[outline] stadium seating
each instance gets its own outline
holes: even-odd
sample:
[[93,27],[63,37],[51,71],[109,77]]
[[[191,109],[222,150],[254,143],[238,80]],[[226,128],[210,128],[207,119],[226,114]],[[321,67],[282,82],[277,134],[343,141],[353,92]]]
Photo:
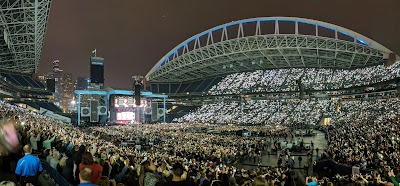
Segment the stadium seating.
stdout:
[[252,72],[246,72],[231,74],[222,79],[220,82],[209,89],[208,93],[212,95],[234,94],[238,94],[250,92],[273,92],[300,91],[299,82],[305,90],[334,90],[360,86],[373,84],[390,80],[395,79],[400,77],[400,62],[397,62],[389,67],[385,67],[382,65],[352,70],[324,69],[315,69],[311,68],[301,69],[294,68],[288,69],[276,69],[263,71],[259,70]]
[[[379,109],[386,110],[381,104],[367,101],[361,102],[340,102],[332,100],[320,100],[316,101],[304,100],[278,100],[274,101],[266,100],[252,100],[241,102],[236,101],[228,102],[223,102],[204,105],[196,110],[179,118],[175,118],[172,122],[204,123],[218,123],[223,124],[230,123],[243,124],[241,123],[262,124],[271,124],[269,125],[282,124],[287,126],[306,125],[317,125],[321,121],[322,117],[332,117],[335,121],[341,118],[345,118],[353,112],[369,105],[374,105],[374,110],[379,111]],[[339,103],[346,106],[339,107],[345,110],[341,112],[337,112],[338,110]],[[396,104],[400,103],[399,101],[394,101],[390,103]],[[354,103],[357,107],[351,107]]]
[[19,102],[17,103],[22,103],[28,105],[33,108],[37,109],[35,110],[40,110],[40,108],[43,108],[51,111],[55,113],[61,113],[62,111],[61,109],[52,103],[44,102],[33,102],[25,101],[23,102]]
[[0,74],[3,78],[6,81],[15,85],[16,86],[30,87],[35,88],[44,89],[45,87],[43,84],[35,80],[31,77],[26,75],[14,74],[1,72]]
[[334,112],[337,106],[337,101],[322,100],[320,101],[296,100],[292,101],[288,100],[283,101],[279,100],[275,101],[265,100],[250,100],[252,101],[240,102],[236,101],[230,102],[223,102],[211,104],[206,104],[196,110],[180,118],[176,118],[172,121],[177,122],[204,123],[241,123],[264,124],[284,124],[288,125],[307,124],[315,125],[319,121],[323,114],[330,115]]

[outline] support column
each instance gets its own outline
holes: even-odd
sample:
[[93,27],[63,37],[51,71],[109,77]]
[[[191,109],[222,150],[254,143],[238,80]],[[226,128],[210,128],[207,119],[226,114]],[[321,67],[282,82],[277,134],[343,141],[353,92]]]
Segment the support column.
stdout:
[[278,20],[275,20],[275,30],[274,34],[279,34],[280,33],[279,30],[279,24]]
[[77,126],[80,126],[81,122],[80,124],[81,114],[81,96],[79,92],[78,97],[78,110],[77,108],[78,112],[77,118],[78,116],[77,120],[78,124],[77,122]]
[[107,119],[106,120],[106,124],[108,122],[110,117],[109,112],[110,114],[109,110],[110,112],[109,106],[109,102],[110,100],[109,99],[110,95],[108,94],[103,98],[105,99],[106,111],[107,109],[106,114]]
[[142,107],[141,111],[142,109],[141,116],[142,118],[143,116],[142,123],[145,124],[146,124],[146,120],[144,119],[146,119],[145,114],[145,107]]
[[164,96],[163,101],[163,109],[164,107],[163,117],[164,125],[166,122],[166,99]]

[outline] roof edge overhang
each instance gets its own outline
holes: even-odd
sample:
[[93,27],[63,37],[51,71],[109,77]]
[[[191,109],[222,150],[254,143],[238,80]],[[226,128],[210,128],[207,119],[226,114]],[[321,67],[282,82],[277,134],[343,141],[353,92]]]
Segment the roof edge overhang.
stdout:
[[[185,46],[190,42],[205,35],[217,30],[236,25],[246,23],[256,22],[271,21],[276,21],[295,22],[313,25],[326,28],[332,30],[339,32],[350,37],[354,38],[354,40],[364,44],[370,47],[381,51],[388,54],[395,53],[377,42],[363,35],[349,29],[340,26],[325,22],[321,21],[304,18],[292,17],[260,17],[258,18],[253,18],[235,21],[214,27],[191,37],[186,40],[178,45],[158,61],[149,72],[145,76],[147,80],[149,80],[149,76],[153,73],[166,62],[166,60],[176,53],[180,49]],[[396,59],[400,59],[400,57],[395,54]]]

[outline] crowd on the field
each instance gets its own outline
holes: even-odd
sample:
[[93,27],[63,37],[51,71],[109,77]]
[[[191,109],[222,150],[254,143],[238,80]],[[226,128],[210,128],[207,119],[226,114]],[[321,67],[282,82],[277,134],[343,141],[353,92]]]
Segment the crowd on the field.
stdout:
[[[290,164],[289,159],[280,164],[278,168],[258,168],[253,170],[237,169],[233,164],[245,160],[250,160],[256,163],[260,161],[262,151],[273,146],[271,139],[256,137],[240,137],[223,132],[239,130],[237,125],[206,126],[218,132],[212,134],[202,131],[205,125],[191,124],[157,125],[139,125],[135,127],[91,127],[80,129],[70,126],[6,103],[1,102],[0,107],[2,118],[13,118],[21,124],[18,137],[22,144],[31,144],[33,149],[38,152],[42,152],[44,159],[71,183],[77,183],[78,171],[85,166],[91,167],[96,175],[92,181],[100,185],[104,182],[113,182],[126,185],[141,185],[170,184],[179,178],[186,185],[220,185],[236,183],[240,185],[253,183],[257,180],[261,182],[275,182],[281,185],[288,181]],[[395,182],[399,175],[400,161],[399,118],[400,100],[388,100],[386,101],[356,101],[336,103],[333,109],[341,111],[331,113],[331,124],[328,128],[329,144],[326,151],[321,152],[323,158],[332,158],[338,162],[353,165],[360,165],[361,169],[371,168],[377,171],[367,175],[345,176],[337,176],[334,180],[310,178],[310,182],[317,179],[320,184],[353,182],[360,183],[367,182],[388,183]],[[292,115],[303,118],[306,114],[296,115],[297,112],[313,112],[317,109],[329,110],[329,101],[320,102],[297,102],[275,103],[284,105],[286,109],[292,109],[287,115]],[[253,132],[255,136],[290,136],[290,131],[285,126],[277,127],[267,126],[251,126],[245,127]],[[303,105],[315,105],[309,110],[295,109]],[[287,107],[286,105],[295,105],[298,107]],[[136,144],[130,147],[129,142]]]
[[252,72],[244,72],[231,74],[222,79],[220,82],[209,89],[208,93],[213,95],[228,94],[237,94],[251,92],[269,92],[292,91],[300,91],[300,84],[303,90],[332,90],[372,84],[394,79],[400,77],[400,60],[393,65],[386,67],[382,65],[351,70],[306,68],[302,69],[297,68],[265,70],[266,71],[259,70]]
[[[316,101],[250,101],[243,105],[238,102],[233,102],[205,105],[201,107],[196,111],[176,120],[177,121],[196,123],[257,123],[257,121],[266,121],[267,124],[280,124],[290,126],[292,123],[310,121],[305,123],[314,125],[318,124],[314,118],[319,118],[319,114],[323,114],[324,117],[330,118],[330,123],[327,127],[329,143],[327,150],[322,153],[322,157],[333,159],[338,162],[350,165],[356,165],[363,169],[372,169],[376,171],[367,175],[343,176],[338,176],[334,179],[330,180],[326,178],[319,180],[326,183],[331,182],[342,185],[353,182],[354,183],[367,185],[365,182],[375,185],[381,185],[395,183],[395,186],[400,176],[400,140],[399,136],[400,118],[400,100],[396,99],[390,100],[358,101],[330,101],[326,100]],[[240,120],[247,116],[247,120]]]
[[[228,134],[222,135],[212,135],[200,130],[202,125],[198,126],[177,124],[173,125],[139,125],[135,127],[92,127],[80,129],[70,126],[6,103],[1,102],[0,109],[3,117],[10,117],[17,121],[18,138],[21,144],[31,144],[33,151],[39,154],[70,183],[77,184],[80,177],[78,172],[86,167],[90,167],[93,172],[92,182],[101,185],[109,185],[104,183],[112,182],[116,184],[133,185],[223,185],[230,184],[249,185],[255,182],[275,183],[283,186],[289,176],[289,168],[283,164],[279,167],[263,168],[248,170],[236,168],[234,164],[239,161],[248,160],[258,162],[261,156],[260,152],[266,149],[269,143],[264,138],[250,137],[240,137]],[[288,133],[285,128],[259,127],[254,128],[248,127],[253,131],[264,135],[273,133],[273,136]],[[228,126],[220,132],[238,129],[233,126]],[[131,146],[127,143],[133,141],[135,145]]]

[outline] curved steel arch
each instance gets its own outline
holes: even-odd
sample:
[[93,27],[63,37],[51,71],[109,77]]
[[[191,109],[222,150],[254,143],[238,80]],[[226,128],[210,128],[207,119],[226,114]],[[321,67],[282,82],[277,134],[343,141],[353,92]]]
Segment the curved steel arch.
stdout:
[[23,0],[1,0],[0,5],[0,68],[12,71],[27,73],[32,73],[37,70],[43,48],[43,44],[48,20],[51,3],[51,0],[35,0],[31,1]]
[[380,51],[356,43],[333,39],[313,36],[295,35],[261,35],[257,36],[239,38],[220,42],[194,50],[178,57],[172,62],[166,64],[161,68],[149,76],[153,82],[166,82],[189,81],[208,77],[217,76],[244,71],[253,71],[259,69],[290,68],[333,68],[350,69],[381,64],[384,57]]
[[[260,25],[261,22],[274,21],[275,23],[275,35],[283,35],[279,33],[279,22],[294,22],[296,26],[295,27],[295,34],[291,35],[297,35],[301,36],[298,30],[298,23],[313,25],[315,26],[316,32],[314,36],[318,36],[318,28],[321,27],[329,29],[335,31],[335,40],[342,41],[338,38],[338,34],[342,34],[348,36],[352,38],[354,43],[367,46],[369,48],[374,49],[381,52],[384,56],[382,57],[387,58],[388,54],[394,53],[388,49],[380,44],[358,33],[348,29],[332,24],[320,21],[302,18],[288,17],[260,17],[262,18],[257,18],[241,20],[225,24],[212,28],[194,36],[190,38],[178,45],[157,62],[157,64],[150,70],[146,76],[148,81],[151,75],[155,73],[164,65],[174,61],[179,58],[195,50],[222,42],[226,41],[233,40],[228,38],[227,28],[233,26],[238,26],[238,31],[237,38],[233,39],[245,38],[243,27],[245,23],[256,23],[255,34],[254,36],[262,35]],[[215,32],[219,30],[223,31],[222,32],[221,40],[214,42],[213,35],[214,31]],[[200,38],[207,36],[207,44],[201,47]],[[194,42],[193,50],[189,48],[189,43]]]

